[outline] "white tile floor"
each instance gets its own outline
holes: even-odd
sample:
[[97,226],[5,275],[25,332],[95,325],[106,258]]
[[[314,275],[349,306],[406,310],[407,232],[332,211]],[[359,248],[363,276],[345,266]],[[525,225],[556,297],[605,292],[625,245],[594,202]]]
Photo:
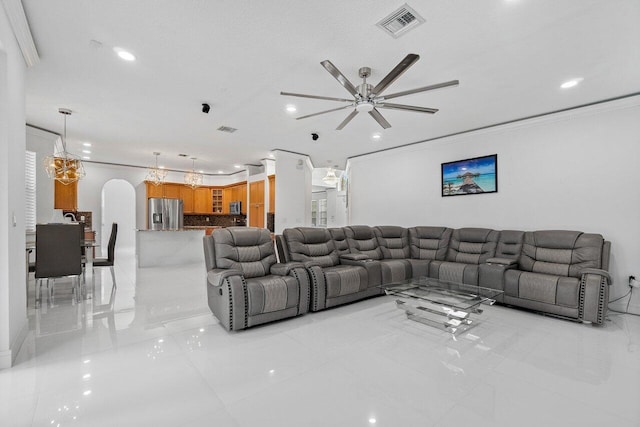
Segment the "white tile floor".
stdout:
[[95,298],[74,305],[68,284],[60,283],[51,304],[45,296],[42,309],[29,309],[30,332],[14,367],[0,372],[0,425],[5,426],[404,426],[450,426],[466,424],[484,426],[640,426],[640,317],[612,314],[604,327],[592,327],[499,306],[486,307],[482,324],[457,338],[406,319],[389,297],[380,297],[235,333],[227,333],[211,315],[206,304],[203,265],[137,269],[131,255],[120,254],[116,268],[117,288],[113,310],[108,309],[111,281],[108,270],[96,270]]

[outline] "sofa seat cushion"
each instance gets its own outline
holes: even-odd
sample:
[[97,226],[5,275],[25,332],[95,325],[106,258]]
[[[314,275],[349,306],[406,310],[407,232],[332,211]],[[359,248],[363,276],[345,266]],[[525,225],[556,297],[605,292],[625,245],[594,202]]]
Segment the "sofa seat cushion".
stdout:
[[435,278],[441,280],[450,282],[461,283],[472,285],[478,285],[478,273],[479,267],[475,264],[469,264],[457,262],[439,261],[435,260],[430,262],[429,267],[429,277]]
[[246,279],[248,301],[249,311],[248,315],[255,315],[288,309],[297,306],[300,298],[298,281],[293,276],[282,276],[268,275],[266,276]]
[[383,260],[379,260],[380,264],[382,276],[382,283],[386,284],[396,282],[404,281],[412,277],[412,267],[410,262],[405,259],[387,259]]
[[326,282],[326,294],[327,298],[331,298],[356,293],[368,287],[368,277],[367,270],[361,266],[343,265],[339,265],[333,267],[323,268]]
[[578,307],[579,303],[579,297],[580,279],[573,277],[568,277],[538,273],[528,272],[517,270],[508,270],[505,274],[505,295],[522,299],[574,308]]

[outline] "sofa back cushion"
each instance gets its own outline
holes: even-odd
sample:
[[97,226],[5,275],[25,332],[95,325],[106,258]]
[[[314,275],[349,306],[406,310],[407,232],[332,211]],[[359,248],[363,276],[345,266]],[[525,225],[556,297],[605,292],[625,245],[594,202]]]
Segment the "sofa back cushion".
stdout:
[[522,254],[519,262],[521,270],[558,276],[579,277],[582,269],[587,268],[601,268],[602,251],[604,240],[600,234],[590,234],[577,231],[555,230],[525,232]]
[[228,227],[214,230],[213,235],[215,255],[215,264],[217,268],[226,269],[236,269],[242,271],[244,277],[249,278],[269,275],[271,266],[276,263],[274,245],[268,230],[260,228],[246,227]]
[[330,267],[339,264],[339,254],[335,247],[334,242],[328,230],[323,228],[301,227],[284,229],[283,234],[289,254],[288,260],[301,262],[314,261],[322,267]]
[[488,259],[494,257],[499,235],[499,231],[481,228],[463,228],[453,230],[450,241],[446,261],[470,264],[482,264]]
[[382,253],[372,227],[360,225],[350,226],[344,228],[350,250],[351,253],[358,254],[363,254],[374,260],[378,260],[382,259]]
[[497,258],[502,258],[518,260],[521,254],[524,240],[524,231],[512,230],[502,230],[500,234],[496,249],[495,256]]
[[408,229],[410,244],[411,258],[415,259],[436,260],[444,260],[446,257],[448,246],[452,232],[452,229],[444,227],[424,226],[413,227]]
[[328,228],[330,235],[334,242],[334,245],[339,255],[347,254],[351,253],[350,252],[347,239],[344,228]]
[[410,258],[411,251],[410,250],[408,230],[406,228],[397,226],[378,226],[373,229],[377,239],[378,245],[381,251],[383,259],[406,259]]

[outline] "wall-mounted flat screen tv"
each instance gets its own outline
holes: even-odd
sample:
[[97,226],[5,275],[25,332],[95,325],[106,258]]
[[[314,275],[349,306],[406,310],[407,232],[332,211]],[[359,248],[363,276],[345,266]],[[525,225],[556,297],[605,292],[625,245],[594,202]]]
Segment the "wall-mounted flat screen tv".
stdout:
[[497,154],[444,163],[441,164],[441,173],[442,197],[462,195],[494,193],[498,191],[497,166]]

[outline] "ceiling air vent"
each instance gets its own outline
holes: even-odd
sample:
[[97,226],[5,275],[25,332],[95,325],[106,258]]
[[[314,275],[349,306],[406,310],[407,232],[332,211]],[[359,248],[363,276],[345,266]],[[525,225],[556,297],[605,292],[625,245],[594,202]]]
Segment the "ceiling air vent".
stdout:
[[217,129],[219,131],[230,133],[234,133],[233,132],[237,131],[237,129],[232,127],[224,126],[222,126]]
[[406,3],[398,9],[387,16],[376,24],[380,28],[393,37],[397,38],[410,30],[426,21],[418,13]]

